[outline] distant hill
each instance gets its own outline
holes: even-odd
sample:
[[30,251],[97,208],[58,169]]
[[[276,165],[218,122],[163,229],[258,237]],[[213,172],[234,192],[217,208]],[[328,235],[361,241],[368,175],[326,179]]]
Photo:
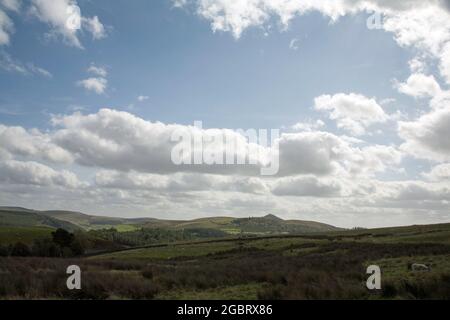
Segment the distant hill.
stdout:
[[0,207],[0,226],[7,227],[39,227],[62,228],[71,231],[73,231],[80,228],[80,227],[72,223],[67,221],[61,220],[45,215],[38,211],[31,210],[22,208]]
[[185,230],[206,229],[220,231],[230,234],[302,234],[320,232],[338,231],[342,229],[329,225],[317,222],[296,220],[285,220],[270,214],[263,217],[240,218],[224,217],[214,217],[183,221],[179,220],[164,220],[149,218],[132,219],[94,216],[77,212],[53,210],[51,211],[39,211],[16,207],[0,207],[0,226],[29,227],[34,226],[56,228],[63,228],[70,231],[80,228],[85,230],[115,228],[120,231],[132,231],[140,228],[178,230]]

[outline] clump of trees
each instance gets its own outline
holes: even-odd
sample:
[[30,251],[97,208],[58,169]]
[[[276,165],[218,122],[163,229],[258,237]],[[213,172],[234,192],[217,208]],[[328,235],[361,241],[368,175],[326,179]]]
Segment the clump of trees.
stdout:
[[38,239],[34,241],[32,245],[28,245],[24,243],[20,242],[6,246],[0,246],[0,256],[27,257],[33,256],[42,257],[72,257],[84,254],[86,247],[86,241],[81,233],[77,234],[72,233],[60,228],[51,233],[51,238]]

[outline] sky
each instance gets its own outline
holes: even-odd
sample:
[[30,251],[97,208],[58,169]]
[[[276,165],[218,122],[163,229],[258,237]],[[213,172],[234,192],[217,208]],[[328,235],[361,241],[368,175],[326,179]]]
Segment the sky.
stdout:
[[[106,216],[188,219],[209,216],[247,217],[274,214],[282,218],[320,221],[342,227],[371,227],[450,222],[450,3],[446,0],[408,1],[364,0],[126,0],[0,0],[0,205],[44,209],[65,209]],[[279,130],[279,136],[268,146],[259,141],[257,147],[261,154],[277,154],[280,169],[275,176],[262,176],[259,169],[267,164],[263,160],[251,165],[175,165],[171,159],[174,143],[170,138],[177,131],[202,137],[218,137],[226,133],[243,142],[243,152],[253,152],[252,145],[237,129]],[[206,144],[207,150],[222,150],[223,146],[214,140]],[[202,121],[202,129],[193,126],[195,121]]]

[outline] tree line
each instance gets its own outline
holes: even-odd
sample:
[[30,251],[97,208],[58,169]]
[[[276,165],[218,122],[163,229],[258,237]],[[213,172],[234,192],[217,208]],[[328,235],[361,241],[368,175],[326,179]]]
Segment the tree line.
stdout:
[[28,257],[32,256],[43,257],[72,257],[84,254],[86,247],[86,242],[82,235],[71,233],[59,227],[56,231],[52,232],[50,238],[38,239],[34,240],[31,246],[20,241],[13,244],[0,246],[0,256]]

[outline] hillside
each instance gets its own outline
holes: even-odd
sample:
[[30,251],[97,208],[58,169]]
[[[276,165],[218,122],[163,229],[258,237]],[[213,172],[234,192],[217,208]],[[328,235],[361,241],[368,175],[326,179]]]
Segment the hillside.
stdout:
[[14,207],[0,207],[0,225],[21,227],[42,226],[72,230],[79,228],[86,230],[93,230],[113,228],[123,232],[136,230],[141,228],[150,229],[183,230],[208,230],[219,231],[225,234],[303,234],[321,232],[338,231],[342,229],[329,225],[317,222],[294,220],[284,220],[273,215],[267,215],[263,217],[240,218],[224,217],[214,217],[191,220],[164,220],[149,218],[132,219],[94,216],[85,214],[79,212],[63,211],[54,210],[50,211],[40,211]]
[[61,220],[50,216],[47,216],[37,211],[22,208],[0,207],[0,226],[5,227],[40,227],[61,228],[65,229],[69,231],[73,231],[80,228],[78,226],[70,222]]
[[187,221],[154,220],[143,225],[147,228],[165,228],[178,230],[182,229],[186,230],[193,229],[208,229],[219,230],[229,234],[303,234],[319,232],[339,231],[344,229],[317,222],[297,220],[284,220],[273,215],[267,215],[263,217],[236,218],[228,217],[218,217],[204,218]]

